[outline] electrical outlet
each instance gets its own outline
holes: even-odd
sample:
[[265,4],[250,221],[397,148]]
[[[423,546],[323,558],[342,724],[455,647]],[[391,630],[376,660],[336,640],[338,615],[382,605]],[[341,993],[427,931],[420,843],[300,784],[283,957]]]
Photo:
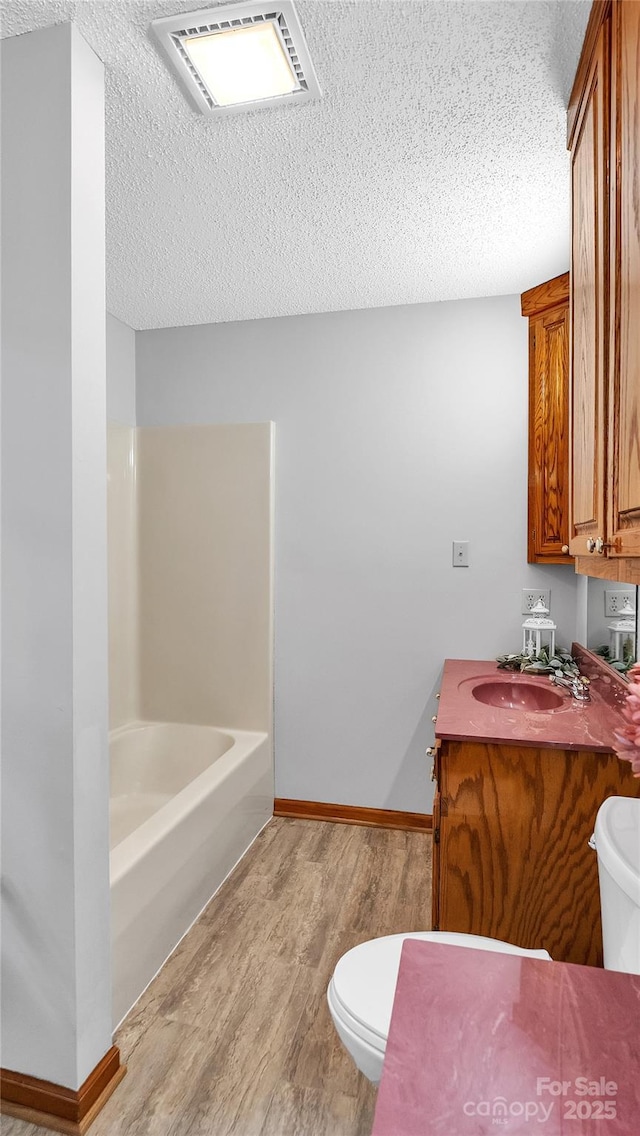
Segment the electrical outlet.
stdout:
[[546,608],[550,610],[550,589],[522,589],[522,614],[528,615],[540,600]]
[[607,617],[616,618],[625,603],[628,599],[635,612],[635,591],[618,591],[605,589],[604,595],[605,615]]

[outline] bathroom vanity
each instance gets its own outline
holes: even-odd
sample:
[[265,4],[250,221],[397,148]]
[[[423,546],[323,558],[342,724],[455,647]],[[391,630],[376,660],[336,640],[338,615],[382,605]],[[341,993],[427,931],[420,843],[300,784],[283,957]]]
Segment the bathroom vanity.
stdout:
[[497,670],[495,662],[448,660],[445,665],[437,722],[433,774],[437,786],[434,801],[433,928],[495,937],[526,948],[546,948],[554,960],[602,966],[602,948],[597,861],[589,842],[598,808],[607,796],[640,796],[640,782],[612,750],[614,730],[619,724],[626,683],[591,656],[591,702],[577,702],[568,690],[553,686],[547,676],[534,676]]

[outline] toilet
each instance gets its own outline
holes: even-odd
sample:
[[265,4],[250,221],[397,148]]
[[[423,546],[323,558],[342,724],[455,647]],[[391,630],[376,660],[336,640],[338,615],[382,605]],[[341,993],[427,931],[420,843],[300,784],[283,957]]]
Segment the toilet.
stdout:
[[597,813],[594,836],[590,842],[597,852],[602,922],[604,965],[606,969],[640,974],[640,799],[612,796],[605,800]]
[[[547,951],[526,949],[495,939],[463,933],[431,931],[397,934],[366,941],[348,951],[338,962],[327,991],[329,1009],[338,1035],[360,1071],[372,1082],[378,1083],[381,1076],[403,943],[408,938],[545,960],[552,959]],[[640,798],[610,797],[601,806],[597,815],[594,835],[589,843],[597,850],[602,919],[605,968],[640,974]]]
[[404,933],[381,937],[361,943],[342,956],[338,962],[327,991],[328,1005],[337,1033],[359,1070],[372,1082],[379,1083],[388,1035],[403,942],[407,939],[414,939],[547,960],[551,957],[546,950],[528,950],[495,939],[462,933],[432,931]]

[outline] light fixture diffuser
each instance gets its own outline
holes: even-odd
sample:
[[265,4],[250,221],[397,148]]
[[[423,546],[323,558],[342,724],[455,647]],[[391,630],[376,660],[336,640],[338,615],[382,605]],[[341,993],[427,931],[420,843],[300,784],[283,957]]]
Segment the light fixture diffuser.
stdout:
[[240,3],[156,20],[151,26],[165,54],[178,73],[197,108],[203,113],[216,114],[230,113],[287,102],[299,102],[322,96],[292,0],[282,0],[269,8],[264,2]]

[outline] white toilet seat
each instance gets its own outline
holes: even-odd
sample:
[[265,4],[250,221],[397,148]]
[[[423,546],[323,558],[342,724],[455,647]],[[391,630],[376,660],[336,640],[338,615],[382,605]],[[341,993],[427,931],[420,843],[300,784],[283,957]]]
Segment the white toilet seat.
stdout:
[[338,962],[327,991],[328,1004],[335,1027],[343,1043],[358,1067],[369,1079],[377,1083],[380,1078],[387,1040],[403,942],[408,938],[548,960],[550,956],[546,950],[531,950],[518,947],[495,939],[461,933],[437,932],[411,932],[382,937],[364,942],[348,951]]

